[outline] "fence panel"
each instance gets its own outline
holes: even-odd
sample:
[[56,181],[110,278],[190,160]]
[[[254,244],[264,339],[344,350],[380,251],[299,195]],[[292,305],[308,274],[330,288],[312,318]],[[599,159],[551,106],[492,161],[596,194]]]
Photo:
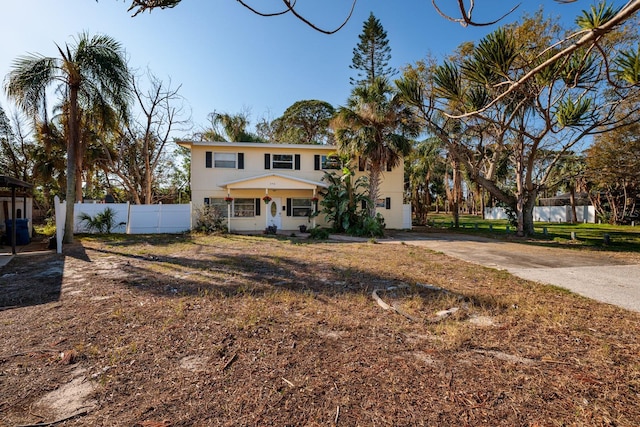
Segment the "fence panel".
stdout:
[[412,208],[411,204],[403,204],[402,209],[403,207],[403,217],[402,228],[405,229],[411,229],[412,227],[412,212],[411,208]]
[[492,208],[485,208],[484,211],[485,215],[485,219],[492,220],[503,220],[508,219],[508,217],[504,208],[500,207],[494,207]]
[[534,206],[533,217],[534,221],[543,222],[557,222],[562,223],[567,222],[567,206]]
[[168,233],[177,233],[190,230],[191,226],[191,204],[167,205],[157,204],[159,205],[130,205],[129,223],[127,229],[127,234],[145,234]]
[[83,213],[87,214],[92,217],[99,213],[103,212],[107,208],[112,209],[115,213],[115,224],[119,224],[124,223],[124,225],[118,225],[111,230],[112,233],[125,233],[129,210],[129,203],[108,204],[102,203],[74,203],[74,233],[90,233],[95,232],[88,229],[86,224],[79,219],[79,216]]

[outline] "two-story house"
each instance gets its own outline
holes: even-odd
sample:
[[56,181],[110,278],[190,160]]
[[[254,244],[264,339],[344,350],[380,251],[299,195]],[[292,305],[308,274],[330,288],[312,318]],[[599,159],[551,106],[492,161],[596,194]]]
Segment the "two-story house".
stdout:
[[[325,172],[340,168],[331,158],[337,147],[322,145],[210,142],[202,141],[179,141],[180,145],[191,149],[191,180],[192,202],[197,212],[197,206],[214,205],[227,219],[230,231],[261,231],[270,226],[275,226],[279,230],[297,230],[301,224],[311,227],[317,225],[327,225],[323,214],[310,218],[317,209],[321,191],[327,184],[321,180]],[[378,211],[384,216],[387,228],[395,229],[406,228],[406,218],[403,224],[403,165],[385,172],[380,188],[381,198],[376,201]],[[356,174],[366,174],[366,170],[360,170]]]

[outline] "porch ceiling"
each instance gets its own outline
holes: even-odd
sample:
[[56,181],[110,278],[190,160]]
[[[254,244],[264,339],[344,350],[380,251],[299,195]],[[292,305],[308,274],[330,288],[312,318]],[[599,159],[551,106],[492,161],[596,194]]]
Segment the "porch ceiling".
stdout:
[[241,179],[220,184],[221,187],[229,190],[234,189],[268,189],[285,190],[306,189],[313,190],[319,187],[326,188],[327,186],[325,183],[313,181],[285,175],[277,174],[267,174],[254,177]]

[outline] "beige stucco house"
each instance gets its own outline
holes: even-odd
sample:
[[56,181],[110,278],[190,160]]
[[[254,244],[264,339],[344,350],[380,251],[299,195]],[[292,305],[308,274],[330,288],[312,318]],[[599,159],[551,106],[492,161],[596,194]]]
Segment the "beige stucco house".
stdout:
[[[231,231],[263,231],[269,226],[275,226],[279,230],[296,230],[301,226],[329,225],[322,214],[311,219],[309,214],[318,209],[321,190],[327,186],[322,180],[325,171],[337,168],[331,157],[336,150],[335,146],[317,145],[210,142],[202,141],[179,141],[180,145],[191,149],[191,187],[194,216],[202,205],[214,205],[226,216]],[[377,201],[378,211],[384,216],[387,229],[407,228],[403,218],[403,165],[384,174],[380,189],[381,198]],[[356,174],[367,174],[363,169]]]

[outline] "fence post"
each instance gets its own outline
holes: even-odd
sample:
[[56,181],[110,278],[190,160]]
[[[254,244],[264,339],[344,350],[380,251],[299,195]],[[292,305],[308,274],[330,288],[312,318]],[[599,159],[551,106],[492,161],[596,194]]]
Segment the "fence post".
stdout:
[[125,234],[131,234],[131,204],[128,200],[127,203],[127,219],[125,229]]
[[611,241],[610,236],[608,233],[605,233],[603,236],[603,241],[604,245],[610,245]]
[[548,235],[548,231],[547,227],[543,227],[543,233],[546,237]]
[[572,231],[571,234],[571,240],[576,240],[576,233]]

